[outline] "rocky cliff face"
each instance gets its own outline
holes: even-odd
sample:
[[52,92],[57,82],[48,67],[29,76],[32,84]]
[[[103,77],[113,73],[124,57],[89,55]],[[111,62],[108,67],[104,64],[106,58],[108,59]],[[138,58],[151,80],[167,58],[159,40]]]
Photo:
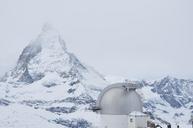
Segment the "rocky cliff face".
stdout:
[[153,84],[154,88],[152,90],[153,92],[157,92],[163,100],[167,101],[172,107],[177,108],[183,107],[187,107],[187,104],[193,101],[193,89],[192,91],[193,85],[193,81],[189,80],[180,79],[174,78],[168,76],[168,77],[163,78],[161,81],[157,81]]

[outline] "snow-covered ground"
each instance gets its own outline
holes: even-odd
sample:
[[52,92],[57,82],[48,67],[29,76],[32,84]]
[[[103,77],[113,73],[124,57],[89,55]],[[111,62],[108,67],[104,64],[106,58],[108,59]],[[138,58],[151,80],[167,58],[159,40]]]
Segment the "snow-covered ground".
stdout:
[[49,112],[41,110],[39,110],[29,107],[25,105],[17,104],[12,104],[8,106],[0,106],[0,124],[0,128],[27,128],[31,127],[36,128],[44,128],[42,127],[51,128],[65,128],[60,125],[58,125],[54,123],[49,122],[48,120],[52,120],[52,119],[56,118],[55,114],[53,114]]

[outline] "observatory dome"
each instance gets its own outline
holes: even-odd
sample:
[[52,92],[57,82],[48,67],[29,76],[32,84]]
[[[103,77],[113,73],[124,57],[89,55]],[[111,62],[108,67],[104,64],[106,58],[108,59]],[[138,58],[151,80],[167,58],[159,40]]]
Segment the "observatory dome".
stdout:
[[132,112],[135,111],[142,112],[142,103],[141,98],[137,92],[134,90],[136,90],[136,86],[135,84],[125,83],[119,83],[108,86],[104,89],[99,96],[97,101],[97,105],[100,110],[100,114],[119,115],[128,115]]

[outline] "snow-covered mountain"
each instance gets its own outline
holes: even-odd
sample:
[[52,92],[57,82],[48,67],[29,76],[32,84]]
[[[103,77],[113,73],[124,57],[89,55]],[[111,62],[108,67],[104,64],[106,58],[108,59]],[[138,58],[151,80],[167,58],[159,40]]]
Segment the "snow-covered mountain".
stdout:
[[[22,52],[15,67],[4,76],[0,81],[0,116],[0,128],[45,128],[84,128],[97,127],[98,123],[98,115],[90,110],[95,104],[97,97],[102,89],[111,83],[125,81],[123,77],[111,77],[105,78],[92,68],[80,62],[78,58],[67,50],[65,43],[59,33],[49,25],[45,25],[38,37],[29,44]],[[155,82],[139,81],[129,81],[138,83],[139,87],[138,91],[144,102],[144,110],[151,115],[152,119],[163,125],[164,123],[180,124],[181,127],[186,128],[190,128],[189,121],[190,117],[193,112],[193,81],[189,80],[179,79],[171,77],[166,77]]]
[[193,106],[193,89],[192,91],[193,85],[193,81],[191,80],[179,79],[168,76],[158,81],[156,81],[152,84],[144,86],[140,89],[139,89],[141,93],[145,93],[143,97],[145,102],[144,107],[147,112],[153,113],[154,118],[155,118],[162,122],[176,124],[180,124],[182,128],[183,127],[188,127],[190,118],[192,114]]
[[[73,127],[81,125],[81,127],[86,127],[91,126],[91,122],[96,121],[89,116],[95,114],[88,110],[95,104],[95,101],[101,89],[108,85],[103,76],[98,73],[92,68],[82,64],[76,56],[69,52],[67,50],[65,43],[58,32],[49,25],[45,25],[42,30],[39,36],[28,45],[23,51],[19,58],[16,66],[1,79],[0,88],[0,110],[1,108],[0,115],[5,115],[0,117],[0,127],[6,128],[9,127],[17,127],[24,128],[32,126],[33,128],[38,127],[46,127],[51,123],[50,128],[54,124],[59,124],[68,127]],[[42,125],[37,124],[42,120]]]
[[2,79],[2,81],[5,81],[9,83],[16,83],[20,84],[21,83],[30,84],[42,79],[49,77],[50,74],[55,74],[56,79],[58,77],[66,80],[71,79],[70,81],[72,82],[78,83],[77,79],[78,80],[82,80],[78,82],[84,82],[88,88],[96,88],[100,89],[104,87],[103,85],[105,85],[104,78],[98,73],[93,69],[87,66],[82,64],[73,54],[68,52],[64,41],[61,37],[59,33],[57,31],[47,24],[42,28],[42,31],[38,37],[34,40],[25,48],[20,56],[16,66],[13,70],[7,73]]

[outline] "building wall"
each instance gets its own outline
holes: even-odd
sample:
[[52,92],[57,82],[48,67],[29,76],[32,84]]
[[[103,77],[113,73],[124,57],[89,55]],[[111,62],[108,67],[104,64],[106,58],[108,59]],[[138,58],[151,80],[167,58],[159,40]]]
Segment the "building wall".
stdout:
[[101,115],[101,127],[99,128],[128,128],[128,116],[126,115]]
[[141,117],[139,116],[134,117],[136,116],[129,116],[128,119],[128,128],[147,128],[147,123],[148,117],[144,116]]

